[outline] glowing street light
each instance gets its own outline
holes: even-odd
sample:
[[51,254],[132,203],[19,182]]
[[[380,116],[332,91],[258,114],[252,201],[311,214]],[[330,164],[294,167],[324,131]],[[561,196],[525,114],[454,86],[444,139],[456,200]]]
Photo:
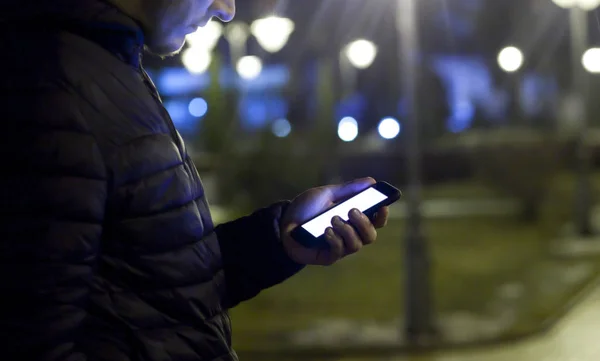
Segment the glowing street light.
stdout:
[[562,8],[568,9],[575,8],[579,8],[585,11],[589,11],[593,10],[599,6],[600,6],[600,0],[551,0],[554,4]]
[[354,118],[350,117],[342,118],[338,124],[338,136],[342,141],[347,142],[351,142],[355,140],[358,135],[358,126],[357,122]]
[[504,71],[509,73],[518,71],[522,66],[524,62],[524,56],[521,50],[515,47],[511,46],[503,49],[499,52],[497,60],[500,67]]
[[600,48],[590,48],[583,54],[582,59],[582,64],[586,71],[590,72],[588,73],[599,74],[600,72]]
[[400,123],[396,119],[392,118],[385,118],[379,123],[378,127],[378,131],[381,137],[385,139],[393,139],[398,136],[401,130]]
[[268,17],[256,20],[252,23],[250,29],[252,34],[256,37],[257,41],[262,48],[271,53],[279,52],[287,43],[291,34],[293,33],[295,26],[293,21],[287,18],[273,16]]
[[216,21],[210,21],[206,26],[198,28],[197,31],[187,36],[186,39],[190,47],[206,49],[207,50],[213,50],[218,42],[223,33],[223,28],[222,24]]
[[377,55],[378,50],[376,45],[371,41],[364,39],[358,39],[347,45],[344,51],[348,59],[353,66],[359,69],[365,69],[371,66],[375,59]]
[[243,56],[237,63],[236,69],[238,73],[241,78],[247,80],[251,80],[256,78],[262,73],[263,65],[261,59],[256,56]]
[[578,0],[552,0],[553,3],[559,7],[564,8],[572,8],[578,5]]
[[209,50],[202,48],[197,48],[192,47],[183,51],[181,59],[185,67],[190,73],[195,74],[201,74],[207,71],[210,65],[212,60],[212,56]]

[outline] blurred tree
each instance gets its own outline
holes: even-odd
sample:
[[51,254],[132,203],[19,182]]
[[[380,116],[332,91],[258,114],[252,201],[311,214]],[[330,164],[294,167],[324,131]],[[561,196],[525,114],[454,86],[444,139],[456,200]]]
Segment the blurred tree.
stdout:
[[514,198],[520,201],[522,207],[521,220],[529,222],[537,221],[542,209],[541,205],[545,202],[551,188],[554,177],[561,170],[562,166],[560,147],[558,140],[551,136],[541,134],[535,131],[529,131],[525,129],[513,130],[506,129],[481,134],[479,146],[472,149],[475,165],[479,178],[486,184],[504,196]]
[[426,65],[420,67],[417,77],[417,117],[422,124],[419,128],[421,135],[421,139],[425,146],[448,132],[448,119],[451,114],[449,106],[447,90],[440,76]]
[[314,161],[312,166],[321,171],[321,182],[325,184],[335,180],[338,172],[336,167],[339,141],[337,137],[337,127],[334,119],[335,115],[336,93],[334,85],[334,63],[328,58],[320,58],[318,61],[316,99],[317,99],[316,116],[314,124],[314,128],[309,141],[310,147],[310,151],[314,156]]
[[248,212],[281,199],[290,199],[306,189],[318,185],[321,173],[314,156],[310,154],[300,154],[296,151],[304,140],[302,136],[294,135],[284,138],[276,138],[269,129],[265,129],[259,134],[260,140],[256,148],[229,158],[220,168],[220,197],[224,203],[231,205],[240,212]]
[[[476,28],[474,42],[477,51],[483,55],[490,69],[494,83],[498,88],[506,90],[509,96],[507,106],[507,118],[504,124],[512,126],[522,126],[524,121],[520,101],[520,87],[522,76],[535,62],[532,58],[531,50],[533,46],[531,35],[537,23],[532,24],[530,18],[533,7],[531,1],[513,0],[505,0],[503,1],[483,1],[475,20]],[[500,51],[507,46],[516,46],[525,52],[525,61],[521,69],[514,73],[505,73],[498,65],[497,58]]]
[[517,0],[506,0],[502,1],[482,1],[474,19],[475,29],[472,39],[474,48],[477,53],[482,55],[485,59],[496,80],[503,79],[506,74],[497,66],[497,56],[500,50],[509,45],[522,46],[519,44],[515,44],[516,39],[515,28],[516,23],[522,18],[528,5],[527,1]]
[[472,123],[470,128],[474,130],[480,130],[489,129],[491,128],[493,124],[488,118],[484,112],[482,107],[478,104],[475,105],[475,110]]
[[[314,125],[308,136],[294,127],[290,135],[284,138],[277,138],[269,127],[264,128],[257,136],[256,146],[241,152],[231,153],[221,162],[219,174],[220,197],[223,202],[231,205],[240,212],[248,212],[257,207],[263,206],[279,199],[288,199],[308,188],[318,185],[324,177],[323,170],[330,161],[327,151],[332,151],[331,133],[333,114],[332,96],[327,84],[332,82],[328,72],[332,70],[326,65],[318,72],[319,84],[326,90],[318,92],[317,100],[318,110]],[[292,86],[287,87],[283,92],[294,100],[304,75],[300,69],[294,69],[292,73]],[[299,116],[304,116],[307,112],[301,111]],[[294,118],[295,122],[307,120]],[[330,120],[329,127],[325,123]]]
[[220,74],[223,65],[222,58],[219,54],[214,54],[212,62],[209,69],[210,79],[210,85],[207,91],[206,99],[209,105],[208,111],[201,124],[199,138],[199,148],[216,157],[227,156],[232,152],[237,121],[237,113],[236,98],[235,94],[222,88],[220,81]]

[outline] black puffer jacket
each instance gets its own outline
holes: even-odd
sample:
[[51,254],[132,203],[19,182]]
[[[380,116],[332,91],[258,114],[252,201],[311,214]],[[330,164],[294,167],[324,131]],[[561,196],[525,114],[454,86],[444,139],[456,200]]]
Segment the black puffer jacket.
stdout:
[[4,173],[0,178],[0,359],[9,361],[62,360],[161,360],[237,360],[232,348],[228,308],[291,276],[302,267],[288,259],[279,241],[278,220],[286,201],[214,229],[200,179],[183,143],[139,63],[143,37],[132,20],[95,0],[76,0],[68,10],[39,18],[16,16],[4,20],[0,34],[3,50],[0,83],[0,164]]

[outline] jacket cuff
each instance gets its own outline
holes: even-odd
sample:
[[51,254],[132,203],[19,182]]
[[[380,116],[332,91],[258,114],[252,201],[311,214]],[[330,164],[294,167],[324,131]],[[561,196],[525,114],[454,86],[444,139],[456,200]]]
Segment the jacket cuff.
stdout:
[[255,297],[259,292],[282,282],[301,270],[304,266],[293,261],[287,254],[282,244],[280,230],[280,218],[290,202],[283,201],[257,211],[250,215],[219,226],[215,230],[220,244],[224,268],[227,292],[226,308],[230,308],[244,301]]

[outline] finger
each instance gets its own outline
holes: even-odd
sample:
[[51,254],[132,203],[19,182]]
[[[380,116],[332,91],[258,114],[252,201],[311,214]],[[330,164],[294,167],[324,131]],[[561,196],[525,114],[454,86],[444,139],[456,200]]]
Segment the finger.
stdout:
[[343,257],[344,253],[344,243],[341,237],[335,233],[331,227],[328,227],[325,232],[325,239],[329,246],[329,250],[324,250],[320,252],[319,257],[318,263],[322,265],[330,265],[334,263]]
[[371,244],[376,241],[377,237],[377,232],[374,226],[369,218],[365,214],[361,212],[357,209],[350,210],[349,217],[350,221],[358,233],[361,239],[363,245],[367,245]]
[[365,178],[357,179],[343,184],[335,185],[329,187],[333,198],[333,202],[338,202],[347,198],[363,190],[376,183],[375,179],[371,177],[367,177]]
[[378,210],[373,219],[373,226],[376,228],[381,228],[386,226],[388,221],[389,215],[389,207],[385,206]]
[[360,237],[353,226],[343,221],[340,217],[337,216],[333,218],[332,223],[334,231],[343,239],[345,251],[344,254],[347,255],[352,254],[357,252],[361,249],[363,245]]

